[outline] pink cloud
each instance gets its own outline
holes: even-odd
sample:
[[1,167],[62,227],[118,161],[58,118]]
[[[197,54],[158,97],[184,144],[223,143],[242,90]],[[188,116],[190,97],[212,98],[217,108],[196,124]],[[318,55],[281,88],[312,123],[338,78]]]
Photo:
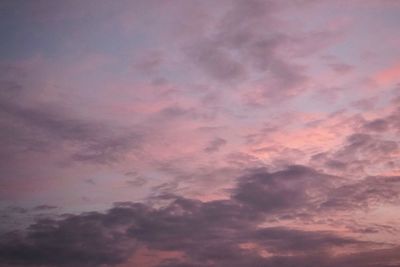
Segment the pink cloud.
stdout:
[[396,83],[400,82],[400,64],[396,64],[392,66],[385,69],[381,70],[374,75],[374,79],[376,80],[379,85],[385,86],[392,85],[395,83]]

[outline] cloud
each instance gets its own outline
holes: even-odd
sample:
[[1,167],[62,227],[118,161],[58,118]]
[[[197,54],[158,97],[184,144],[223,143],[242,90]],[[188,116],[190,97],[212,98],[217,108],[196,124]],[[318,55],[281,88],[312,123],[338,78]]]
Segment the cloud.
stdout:
[[59,207],[48,205],[39,205],[33,208],[35,209],[33,210],[38,211],[47,211],[56,209]]
[[[291,5],[286,6],[276,1],[253,1],[238,1],[230,3],[221,17],[212,22],[212,30],[193,40],[188,40],[184,50],[186,58],[207,75],[218,81],[227,83],[235,88],[240,87],[245,82],[262,84],[262,91],[260,95],[265,100],[277,99],[281,100],[295,95],[303,91],[309,78],[306,72],[306,67],[296,61],[297,58],[314,53],[334,42],[333,33],[329,32],[301,32],[295,33],[286,27],[276,16]],[[256,94],[253,90],[242,92],[243,94]],[[315,47],[315,43],[321,43],[320,47]]]
[[283,212],[301,207],[305,207],[314,198],[306,192],[318,188],[328,187],[330,176],[318,173],[311,169],[301,166],[290,166],[289,168],[279,172],[269,173],[264,171],[252,173],[249,177],[244,177],[240,180],[238,188],[234,192],[234,198],[253,207],[255,207],[265,212],[277,211],[278,212]]
[[225,81],[236,80],[245,77],[245,69],[238,61],[234,60],[230,53],[220,48],[214,43],[210,41],[204,41],[200,42],[193,47],[188,50],[187,54],[195,64],[201,68],[208,74],[212,77],[219,81]]
[[375,120],[368,122],[363,126],[368,130],[374,131],[377,132],[383,132],[387,130],[388,130],[389,126],[386,120],[382,119],[375,119]]
[[350,65],[342,63],[332,63],[328,66],[334,71],[341,75],[346,74],[350,72],[354,69],[354,67]]
[[380,135],[387,127],[387,123],[379,119],[371,122],[366,122],[361,125],[360,129],[365,131],[363,133],[357,132],[352,133],[344,139],[343,143],[334,148],[330,151],[319,153],[311,157],[311,161],[323,166],[332,171],[340,172],[355,176],[368,174],[373,175],[379,174],[379,169],[388,166],[397,164],[397,154],[399,150],[398,142],[389,135]]
[[381,70],[377,73],[375,74],[374,79],[377,81],[378,85],[384,86],[388,86],[395,83],[399,82],[400,72],[400,64],[398,63],[396,63],[396,64],[385,69]]
[[[398,177],[370,178],[356,184],[333,188],[325,186],[327,182],[322,180],[335,178],[303,166],[292,166],[283,170],[270,173],[264,170],[251,170],[248,175],[239,178],[237,186],[233,189],[231,198],[206,202],[172,195],[158,197],[169,202],[158,207],[143,203],[120,202],[104,213],[96,212],[89,212],[58,219],[42,219],[31,225],[26,231],[5,234],[0,243],[0,263],[12,266],[89,266],[93,267],[106,265],[113,266],[126,262],[144,248],[154,251],[179,252],[179,256],[162,260],[157,266],[239,266],[292,266],[296,263],[305,266],[313,266],[340,267],[352,262],[352,266],[362,266],[364,262],[359,251],[372,250],[372,255],[386,252],[375,248],[383,244],[359,240],[338,232],[296,229],[291,226],[262,226],[267,220],[282,212],[291,213],[313,206],[314,201],[320,199],[316,191],[325,195],[334,202],[341,198],[349,202],[345,205],[341,204],[331,205],[330,209],[359,209],[349,203],[360,203],[371,200],[381,203],[391,201],[396,188],[390,185],[400,181]],[[390,266],[390,262],[400,259],[393,254],[388,258],[379,257],[375,259],[376,266]],[[347,252],[347,248],[357,252],[338,254],[333,251]],[[386,253],[394,253],[387,249]]]
[[34,104],[26,103],[25,99],[30,89],[22,87],[18,82],[12,81],[8,82],[3,82],[0,93],[0,112],[3,118],[0,122],[2,128],[7,129],[0,136],[0,141],[7,152],[5,157],[11,157],[20,153],[33,152],[37,151],[42,152],[55,149],[55,147],[61,148],[67,144],[71,147],[76,147],[75,151],[70,155],[71,159],[78,161],[83,161],[99,163],[109,163],[115,161],[127,151],[138,145],[140,134],[116,128],[101,122],[96,122],[81,118],[70,111],[65,110],[52,104]]
[[317,250],[320,252],[324,252],[335,247],[342,248],[351,245],[359,245],[368,244],[368,242],[359,241],[349,238],[339,236],[328,232],[320,231],[309,231],[289,229],[282,227],[271,227],[257,230],[253,233],[254,237],[253,238],[267,250],[273,253],[281,254],[285,255],[293,253],[304,252],[312,254],[312,252]]
[[344,209],[342,210],[357,209],[364,209],[371,208],[382,203],[387,203],[398,204],[400,199],[400,191],[397,189],[400,184],[400,177],[396,176],[392,176],[388,177],[367,177],[359,181],[341,186],[332,191],[331,192],[326,202],[322,203],[321,208],[332,208],[337,210]]
[[219,150],[222,146],[226,145],[226,140],[221,138],[216,138],[209,143],[209,144],[204,150],[209,153],[215,152]]
[[101,223],[102,215],[94,213],[78,216],[74,216],[59,222],[49,219],[40,221],[30,227],[26,236],[22,237],[10,234],[9,236],[4,237],[3,241],[8,243],[8,245],[2,245],[0,256],[2,264],[26,264],[30,266],[99,266],[102,264],[115,264],[126,258],[127,253],[130,252],[132,246],[131,242],[125,243],[126,237],[118,233],[117,229],[107,230],[105,225]]
[[[297,266],[334,267],[394,266],[399,264],[398,232],[396,208],[399,204],[399,154],[400,110],[396,100],[390,101],[399,71],[396,50],[395,6],[378,1],[351,1],[347,6],[332,1],[300,0],[142,1],[66,1],[59,4],[46,0],[39,3],[6,2],[0,5],[2,38],[7,42],[0,64],[0,198],[2,202],[0,231],[20,229],[0,237],[0,265],[45,267],[216,266]],[[75,211],[75,215],[56,215]],[[383,90],[371,90],[378,85]],[[381,51],[370,52],[372,47]]]

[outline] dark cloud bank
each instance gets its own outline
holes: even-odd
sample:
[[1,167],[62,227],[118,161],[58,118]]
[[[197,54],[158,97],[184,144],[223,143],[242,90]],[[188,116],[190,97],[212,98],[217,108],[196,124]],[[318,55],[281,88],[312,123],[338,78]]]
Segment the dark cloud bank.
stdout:
[[252,170],[240,178],[229,199],[205,202],[173,195],[164,195],[157,198],[164,205],[125,202],[119,203],[105,213],[91,212],[75,215],[67,215],[57,220],[51,219],[41,219],[24,231],[8,233],[1,238],[0,253],[0,266],[116,266],[127,261],[142,247],[155,251],[178,252],[183,256],[160,261],[157,267],[202,266],[281,266],[389,267],[400,266],[400,248],[378,243],[361,240],[333,232],[317,230],[299,230],[292,226],[273,226],[266,223],[285,218],[302,218],[311,221],[336,211],[345,210],[351,212],[358,209],[362,206],[367,208],[377,202],[397,201],[399,197],[398,185],[400,177],[370,177],[352,184],[340,184],[340,178],[321,173],[303,166],[291,166],[281,171],[269,172],[264,169]]

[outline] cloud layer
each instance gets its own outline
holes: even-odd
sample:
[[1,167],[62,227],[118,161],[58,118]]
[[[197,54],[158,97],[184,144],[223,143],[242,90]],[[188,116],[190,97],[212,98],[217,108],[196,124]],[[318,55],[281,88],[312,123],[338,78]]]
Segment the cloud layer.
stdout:
[[[42,219],[31,225],[26,232],[6,234],[0,247],[0,261],[4,264],[17,264],[33,266],[91,266],[116,265],[140,256],[136,253],[143,247],[156,251],[155,257],[162,252],[178,252],[176,257],[165,259],[161,258],[157,266],[290,266],[301,263],[306,266],[362,266],[367,262],[374,266],[391,266],[398,261],[398,247],[356,238],[349,233],[345,233],[323,230],[303,230],[294,225],[274,226],[273,220],[282,220],[286,216],[303,216],[307,222],[322,218],[342,209],[352,212],[362,203],[366,206],[400,200],[400,190],[388,192],[377,187],[377,183],[367,179],[356,185],[328,186],[336,177],[328,176],[302,166],[293,166],[281,171],[270,173],[265,170],[253,170],[246,176],[240,178],[229,199],[203,202],[197,200],[169,195],[159,196],[159,199],[169,202],[157,208],[149,204],[125,202],[117,204],[105,213],[90,212],[58,219]],[[384,179],[391,188],[400,182],[400,177],[388,177]],[[380,253],[387,254],[384,258],[375,256]],[[307,187],[310,192],[306,192],[300,186]],[[369,253],[360,260],[365,250]],[[360,193],[352,187],[363,189]],[[324,190],[324,195],[318,196],[320,192]],[[370,203],[371,198],[378,203]]]
[[185,0],[57,1],[44,0],[39,2],[3,1],[0,5],[0,37],[5,41],[0,51],[0,266],[111,266],[120,267],[143,266],[265,266],[388,267],[400,266],[398,215],[400,184],[400,129],[399,22],[400,6],[397,1],[353,0],[344,2],[311,0],[227,0],[215,1]]

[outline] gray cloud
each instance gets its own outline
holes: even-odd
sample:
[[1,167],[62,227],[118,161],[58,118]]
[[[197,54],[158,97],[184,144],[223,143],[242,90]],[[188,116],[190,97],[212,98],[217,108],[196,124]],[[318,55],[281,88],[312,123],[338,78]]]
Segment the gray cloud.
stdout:
[[39,206],[35,206],[34,209],[36,211],[47,211],[57,209],[58,207],[50,205],[37,205]]
[[116,160],[127,151],[138,146],[141,135],[128,130],[116,128],[101,122],[88,121],[77,116],[68,111],[54,105],[48,104],[33,104],[27,103],[24,99],[28,89],[24,88],[17,83],[12,81],[8,82],[2,82],[0,90],[0,113],[2,117],[0,121],[1,126],[4,130],[0,135],[0,142],[3,148],[3,158],[9,158],[22,153],[41,152],[45,152],[57,149],[62,150],[62,146],[67,144],[78,149],[69,157],[76,161],[82,161],[100,163],[109,163]]
[[[142,246],[155,251],[179,251],[186,257],[165,260],[160,263],[158,267],[175,266],[292,266],[298,264],[309,266],[341,267],[348,266],[362,266],[366,263],[358,252],[336,256],[331,252],[335,248],[340,249],[355,248],[359,251],[371,250],[373,255],[391,255],[387,259],[383,257],[375,257],[371,266],[392,266],[391,261],[400,259],[393,253],[397,249],[383,250],[376,249],[379,244],[359,240],[332,232],[299,230],[288,227],[277,227],[259,226],[264,222],[280,213],[289,214],[312,207],[314,201],[320,199],[316,193],[322,193],[337,205],[330,205],[330,209],[359,209],[359,206],[349,205],[350,202],[360,203],[372,200],[382,203],[393,200],[395,190],[392,184],[400,181],[398,177],[368,178],[358,184],[336,187],[328,186],[333,177],[302,166],[292,166],[284,170],[270,173],[261,169],[250,171],[248,175],[240,177],[230,199],[205,202],[171,195],[159,197],[170,202],[158,208],[147,204],[125,202],[119,203],[105,213],[90,212],[58,219],[42,219],[33,224],[24,232],[15,232],[4,235],[0,244],[0,263],[12,266],[113,266],[126,261]],[[339,203],[338,198],[346,199],[347,204]]]
[[400,196],[399,186],[400,184],[400,177],[394,176],[388,177],[368,177],[359,181],[341,186],[332,191],[331,192],[328,200],[320,205],[324,208],[332,208],[337,210],[344,209],[342,210],[357,209],[365,209],[383,202],[395,204],[399,204]]
[[[372,170],[372,174],[380,167],[395,166],[398,164],[396,154],[399,148],[397,140],[375,133],[363,133],[355,132],[346,137],[343,143],[336,148],[329,151],[316,154],[311,157],[311,162],[313,162],[323,166],[329,170],[360,175],[364,175]],[[379,131],[376,127],[381,127],[376,125],[372,126],[368,124],[364,124],[361,128],[372,127]]]
[[260,73],[267,78],[268,82],[265,86],[265,97],[287,96],[294,93],[298,86],[302,85],[307,79],[302,67],[291,62],[280,53],[280,48],[287,51],[287,47],[296,47],[296,45],[306,45],[295,37],[287,36],[279,31],[279,25],[273,16],[274,12],[284,7],[274,1],[251,1],[238,1],[231,3],[225,14],[214,26],[215,31],[208,36],[204,36],[187,47],[187,57],[209,75],[217,80],[227,82],[232,81],[239,82],[250,77],[250,73]]
[[227,141],[225,139],[219,138],[214,138],[204,150],[209,153],[215,152],[219,150],[222,146],[226,145]]
[[371,121],[365,124],[364,126],[366,129],[378,132],[380,132],[388,130],[388,126],[389,126],[387,122],[383,119],[378,119]]
[[301,207],[305,207],[315,201],[329,188],[330,184],[334,178],[330,176],[319,173],[312,169],[301,166],[292,166],[287,169],[282,171],[271,173],[262,170],[240,180],[239,185],[234,192],[234,198],[267,212],[276,211],[280,212]]

